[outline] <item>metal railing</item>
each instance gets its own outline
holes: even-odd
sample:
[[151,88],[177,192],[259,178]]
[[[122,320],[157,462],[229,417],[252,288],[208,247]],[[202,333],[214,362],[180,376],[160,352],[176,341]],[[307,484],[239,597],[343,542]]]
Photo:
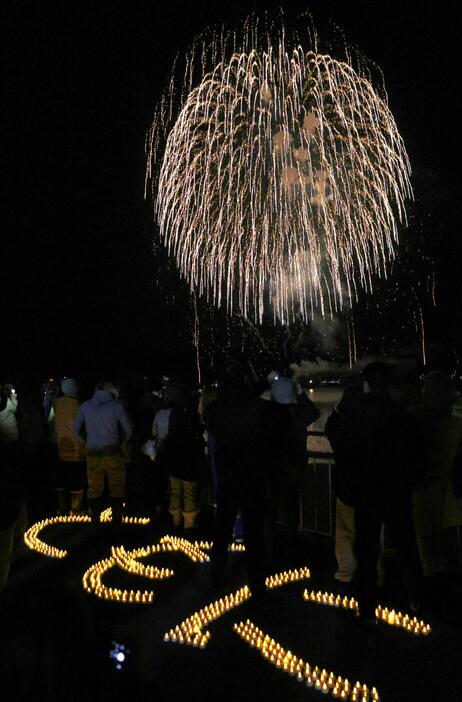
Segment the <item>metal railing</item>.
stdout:
[[334,536],[335,530],[335,498],[332,481],[332,471],[335,460],[325,433],[318,431],[308,431],[308,460],[306,470],[303,476],[299,497],[299,527],[300,531],[312,532],[327,536]]

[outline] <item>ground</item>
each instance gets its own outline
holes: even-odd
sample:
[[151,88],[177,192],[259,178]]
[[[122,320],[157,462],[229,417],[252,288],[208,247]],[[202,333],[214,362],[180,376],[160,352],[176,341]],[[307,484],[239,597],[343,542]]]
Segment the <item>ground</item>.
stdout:
[[[50,544],[68,549],[68,556],[61,560],[51,559],[31,551],[24,552],[13,565],[7,595],[10,618],[18,624],[13,636],[4,641],[2,662],[13,671],[15,658],[20,657],[23,674],[27,677],[27,661],[42,654],[33,641],[47,642],[54,634],[53,616],[59,620],[60,635],[67,630],[63,618],[68,620],[69,652],[50,653],[58,677],[60,655],[72,658],[71,665],[89,667],[80,661],[91,636],[97,653],[87,656],[101,662],[103,692],[99,699],[115,699],[114,688],[123,700],[130,694],[136,699],[149,695],[154,700],[208,701],[223,699],[239,702],[270,699],[314,702],[324,695],[277,669],[233,632],[233,623],[249,619],[296,656],[344,677],[377,687],[383,702],[462,701],[462,578],[457,571],[429,584],[420,617],[430,624],[433,632],[425,638],[382,624],[370,629],[361,629],[350,612],[303,601],[302,594],[305,588],[339,593],[339,584],[331,577],[335,569],[332,541],[315,536],[300,536],[297,545],[271,566],[272,572],[308,565],[312,578],[271,591],[261,602],[247,602],[207,626],[213,636],[205,650],[163,642],[164,633],[218,596],[211,588],[208,564],[194,564],[181,553],[162,554],[142,560],[174,568],[175,577],[159,583],[115,570],[106,575],[105,584],[142,590],[155,589],[154,603],[148,605],[107,602],[82,592],[81,578],[88,565],[110,555],[110,545],[116,541],[131,548],[157,542],[163,532],[150,526],[125,526],[115,538],[107,525],[96,531],[87,525],[47,526],[40,536]],[[246,583],[244,555],[231,553],[228,593]],[[382,594],[382,604],[407,609],[399,600],[399,589],[391,560],[389,589]],[[123,644],[129,650],[122,670],[117,670],[108,655],[114,641]],[[41,636],[28,636],[24,620]],[[75,596],[75,609],[84,614],[68,613]],[[23,627],[24,634],[19,636],[16,629]],[[60,699],[80,699],[69,695]]]

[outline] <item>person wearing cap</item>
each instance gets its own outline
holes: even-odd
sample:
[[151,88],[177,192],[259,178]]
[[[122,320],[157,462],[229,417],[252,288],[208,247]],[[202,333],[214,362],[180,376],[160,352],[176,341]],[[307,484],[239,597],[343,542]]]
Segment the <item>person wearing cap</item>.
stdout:
[[55,414],[54,426],[58,442],[58,466],[56,480],[56,489],[58,505],[58,514],[78,514],[81,510],[83,494],[86,484],[85,449],[81,442],[77,439],[72,430],[72,424],[80,406],[78,398],[78,389],[76,381],[71,378],[66,378],[61,381],[62,396],[55,400],[54,409]]
[[271,401],[268,408],[269,412],[268,421],[271,428],[270,448],[267,459],[268,463],[266,472],[267,510],[265,521],[266,545],[269,555],[274,555],[276,528],[279,513],[282,509],[290,541],[294,542],[297,529],[297,500],[304,469],[307,463],[307,428],[321,416],[319,410],[299,385],[295,385],[293,378],[281,376],[274,379],[271,388]]
[[126,473],[121,448],[132,436],[132,428],[123,406],[118,400],[118,390],[111,381],[99,384],[92,398],[81,405],[73,421],[72,430],[74,434],[86,447],[87,476],[88,484],[88,501],[93,523],[97,523],[103,507],[102,500],[105,478],[107,479],[112,510],[112,520],[115,525],[121,523],[125,490]]
[[447,375],[441,371],[435,370],[426,375],[422,389],[420,403],[411,411],[421,428],[425,441],[427,464],[425,479],[415,488],[413,496],[413,511],[418,545],[425,577],[434,575],[450,564],[451,538],[451,530],[462,524],[462,500],[456,498],[452,485],[452,466],[462,441],[462,417],[458,415],[455,404],[459,397],[459,393]]

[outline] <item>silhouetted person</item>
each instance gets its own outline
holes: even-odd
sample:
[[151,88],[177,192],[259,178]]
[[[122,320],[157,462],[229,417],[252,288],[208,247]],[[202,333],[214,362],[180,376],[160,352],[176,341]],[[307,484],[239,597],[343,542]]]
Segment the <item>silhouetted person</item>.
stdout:
[[169,509],[174,527],[179,528],[182,523],[185,531],[193,529],[196,525],[197,516],[199,512],[198,493],[198,480],[205,461],[204,444],[202,436],[202,428],[197,411],[192,406],[192,402],[185,388],[174,386],[166,388],[164,400],[167,407],[156,415],[152,431],[159,443],[158,456],[156,456],[157,470],[162,469],[169,477],[170,494]]
[[332,475],[333,479],[333,488],[336,498],[336,515],[335,552],[338,568],[334,578],[341,582],[351,582],[355,574],[357,564],[354,552],[355,531],[354,526],[354,502],[351,489],[351,476],[354,471],[358,457],[351,449],[348,427],[348,422],[354,421],[354,414],[358,412],[364,399],[362,386],[353,385],[346,387],[340,401],[326,422],[325,431],[334,452],[335,462]]
[[388,394],[390,372],[388,366],[381,362],[374,362],[365,367],[363,371],[365,397],[359,410],[352,415],[348,424],[351,440],[351,450],[357,457],[351,483],[351,489],[355,510],[355,553],[357,560],[358,595],[361,616],[365,621],[374,620],[374,614],[377,603],[377,558],[379,553],[381,524],[384,523],[386,532],[390,534],[399,557],[405,589],[412,609],[416,610],[420,604],[421,567],[416,544],[412,515],[412,489],[419,481],[425,468],[423,452],[416,426],[409,413],[395,405]]
[[33,523],[53,514],[54,500],[53,490],[54,486],[50,472],[48,457],[48,453],[46,449],[47,423],[43,410],[40,384],[29,378],[20,389],[17,413],[19,440],[18,461],[24,472],[26,495],[27,512],[29,520]]
[[85,451],[81,441],[77,439],[72,430],[72,424],[80,406],[78,398],[78,387],[76,381],[71,378],[64,378],[61,383],[62,396],[55,400],[54,407],[55,412],[54,423],[58,444],[58,459],[56,483],[56,488],[58,500],[58,513],[63,514],[71,513],[76,515],[81,509],[83,493],[86,486],[86,476]]
[[267,458],[267,423],[265,414],[268,403],[254,396],[245,378],[243,370],[237,362],[231,361],[225,366],[216,401],[210,404],[208,414],[209,429],[215,440],[215,462],[218,482],[216,531],[212,553],[212,575],[215,586],[225,585],[226,576],[227,553],[237,512],[241,510],[244,524],[247,570],[250,587],[254,595],[260,596],[265,591],[264,574],[265,470]]
[[266,468],[267,498],[266,533],[267,552],[274,556],[276,527],[279,512],[283,512],[283,518],[288,531],[290,544],[294,544],[298,521],[298,498],[303,476],[307,463],[307,427],[320,417],[319,409],[314,405],[300,386],[296,386],[291,378],[282,376],[275,379],[271,387],[271,400],[268,404],[269,435],[268,460]]
[[454,495],[452,484],[452,466],[462,440],[462,419],[455,410],[455,403],[459,396],[458,392],[447,375],[440,371],[433,371],[425,377],[420,403],[412,411],[425,439],[425,446],[427,461],[427,470],[424,481],[414,489],[414,518],[418,545],[425,576],[431,576],[444,569],[450,542],[449,528],[462,525],[462,501]]

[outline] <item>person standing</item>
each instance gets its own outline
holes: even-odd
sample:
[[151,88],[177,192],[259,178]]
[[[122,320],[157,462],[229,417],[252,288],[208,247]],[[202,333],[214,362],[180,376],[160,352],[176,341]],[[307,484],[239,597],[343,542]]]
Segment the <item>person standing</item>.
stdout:
[[129,440],[132,434],[132,428],[122,404],[118,400],[118,390],[110,381],[98,385],[93,397],[81,405],[73,421],[72,430],[75,436],[86,445],[86,453],[89,509],[94,523],[98,523],[103,504],[104,479],[107,479],[109,490],[113,523],[120,523],[122,518],[123,502],[125,491],[125,469],[121,449],[123,444]]
[[15,388],[10,384],[5,384],[0,390],[2,401],[0,412],[0,445],[5,446],[12,447],[17,445],[18,441],[18,430],[16,414],[18,401]]
[[420,403],[411,410],[425,438],[425,448],[427,460],[427,468],[424,480],[414,489],[413,500],[413,509],[417,540],[425,577],[433,576],[446,567],[451,547],[451,529],[462,525],[462,500],[456,498],[452,484],[452,467],[457,453],[462,443],[462,419],[454,409],[456,401],[460,396],[448,376],[440,371],[433,371],[425,376]]
[[215,459],[217,478],[217,508],[215,537],[211,555],[212,565],[212,579],[215,587],[223,587],[226,582],[227,552],[237,514],[240,508],[243,517],[247,573],[252,594],[258,597],[265,593],[264,559],[265,493],[265,472],[269,442],[268,402],[255,396],[246,379],[243,369],[237,361],[231,360],[225,365],[216,400],[209,407],[207,428],[215,439]]
[[182,525],[186,532],[196,527],[197,516],[199,512],[198,497],[198,478],[205,462],[205,455],[202,428],[197,411],[193,410],[191,400],[185,389],[178,386],[171,386],[165,389],[164,400],[166,407],[158,412],[154,420],[152,433],[157,442],[156,470],[168,475],[170,492],[169,509],[175,529]]
[[275,549],[276,523],[281,510],[288,534],[290,547],[294,547],[298,524],[299,504],[299,496],[304,472],[308,461],[307,444],[307,428],[320,417],[320,412],[298,383],[296,386],[291,378],[282,376],[275,379],[271,387],[271,400],[267,405],[269,426],[271,430],[271,434],[266,471],[267,503],[266,526],[266,544],[269,555],[274,555]]
[[55,400],[54,409],[55,413],[54,424],[58,442],[58,466],[56,484],[56,489],[58,501],[58,514],[65,514],[77,514],[81,511],[83,493],[86,485],[85,451],[81,442],[77,439],[72,430],[72,424],[80,406],[78,398],[78,389],[76,381],[71,378],[65,378],[61,383],[62,396]]
[[16,550],[18,550],[27,524],[27,516],[25,506],[24,476],[21,464],[17,459],[17,453],[18,431],[16,423],[16,407],[12,400],[16,398],[12,386],[6,386],[2,397],[0,394],[0,414],[3,420],[0,447],[0,593],[6,588],[11,561]]
[[420,606],[422,571],[416,543],[412,514],[412,489],[419,482],[425,469],[425,462],[422,443],[419,436],[417,426],[408,412],[394,404],[389,394],[390,370],[384,362],[372,362],[363,369],[364,400],[357,412],[351,414],[345,423],[345,432],[350,441],[349,454],[357,456],[351,476],[351,493],[355,511],[355,554],[357,561],[357,585],[361,619],[366,623],[375,621],[375,609],[377,605],[377,561],[380,547],[381,525],[385,526],[385,533],[390,535],[397,552],[400,563],[404,586],[411,609],[416,612]]
[[355,575],[356,567],[356,559],[354,555],[354,509],[351,491],[351,474],[354,470],[357,456],[349,453],[349,438],[345,431],[345,427],[352,414],[358,411],[364,398],[362,387],[352,385],[346,387],[340,401],[327,420],[325,428],[325,432],[333,449],[335,460],[333,471],[333,487],[336,498],[336,513],[335,552],[338,568],[334,576],[339,582],[350,583]]

